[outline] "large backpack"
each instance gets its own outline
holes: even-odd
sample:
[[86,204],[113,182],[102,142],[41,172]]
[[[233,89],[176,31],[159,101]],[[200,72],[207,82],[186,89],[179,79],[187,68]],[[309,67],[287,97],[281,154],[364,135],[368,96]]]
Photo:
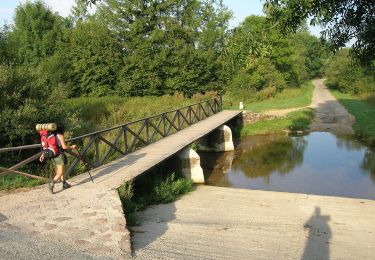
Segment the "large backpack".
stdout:
[[46,130],[42,130],[38,133],[40,133],[41,141],[44,157],[46,159],[50,159],[55,158],[60,155],[60,150],[58,145],[57,136],[54,134]]

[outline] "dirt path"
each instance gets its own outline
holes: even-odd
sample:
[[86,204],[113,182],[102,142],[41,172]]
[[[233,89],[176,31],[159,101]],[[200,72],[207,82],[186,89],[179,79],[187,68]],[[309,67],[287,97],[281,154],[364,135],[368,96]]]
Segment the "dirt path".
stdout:
[[286,116],[288,113],[300,110],[302,109],[311,107],[310,105],[308,106],[295,108],[281,109],[275,109],[264,111],[263,114],[272,116],[281,117]]
[[310,132],[330,132],[338,134],[354,134],[353,130],[351,126],[354,123],[355,119],[337,100],[330,92],[324,84],[322,79],[318,79],[313,81],[315,87],[313,93],[312,102],[309,106],[296,108],[282,109],[275,109],[263,112],[267,115],[280,116],[284,116],[291,112],[293,112],[305,108],[312,108],[315,113],[315,117],[312,122],[309,128]]
[[313,83],[315,86],[311,106],[315,112],[315,117],[310,126],[310,131],[325,131],[334,133],[339,134],[353,134],[352,124],[354,123],[355,119],[336,99],[329,91],[321,79],[317,80],[314,80]]

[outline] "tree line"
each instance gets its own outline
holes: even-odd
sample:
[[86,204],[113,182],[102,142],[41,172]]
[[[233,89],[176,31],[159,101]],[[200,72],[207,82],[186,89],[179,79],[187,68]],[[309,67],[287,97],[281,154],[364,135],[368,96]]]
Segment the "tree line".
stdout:
[[171,95],[177,92],[187,97],[211,91],[260,99],[269,97],[287,87],[297,87],[305,80],[323,75],[323,69],[331,55],[328,46],[310,34],[305,23],[301,23],[292,34],[285,35],[270,21],[271,9],[265,9],[265,16],[248,16],[237,28],[228,28],[232,13],[221,0],[144,0],[117,0],[95,1],[97,9],[93,13],[85,1],[77,0],[69,17],[61,17],[40,0],[21,4],[16,8],[13,23],[2,27],[0,31],[0,91],[4,93],[0,107],[0,147],[28,143],[35,122],[58,121],[70,116],[61,106],[56,105],[56,100],[68,98],[85,97],[122,96],[122,97]]

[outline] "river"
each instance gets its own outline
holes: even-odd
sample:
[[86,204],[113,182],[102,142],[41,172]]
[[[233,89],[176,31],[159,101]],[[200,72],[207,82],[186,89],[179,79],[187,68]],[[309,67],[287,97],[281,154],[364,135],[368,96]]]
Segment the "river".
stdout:
[[248,136],[237,142],[235,152],[217,153],[200,153],[202,166],[205,174],[206,184],[216,186],[300,193],[370,199],[375,199],[375,151],[360,142],[349,137],[338,136],[327,132],[314,132],[304,136],[269,135],[265,136]]

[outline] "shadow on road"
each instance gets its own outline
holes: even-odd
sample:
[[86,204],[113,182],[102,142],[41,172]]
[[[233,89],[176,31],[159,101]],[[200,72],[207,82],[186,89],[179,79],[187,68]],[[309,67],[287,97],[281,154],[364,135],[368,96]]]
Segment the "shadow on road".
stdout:
[[331,230],[327,222],[330,221],[330,216],[326,215],[321,215],[320,211],[320,207],[315,207],[315,211],[309,220],[305,223],[304,228],[309,230],[308,240],[307,240],[302,258],[302,260],[313,259],[327,260],[331,258],[330,257],[329,242],[332,236]]
[[[113,172],[118,170],[122,167],[126,168],[134,164],[140,159],[146,156],[146,152],[141,154],[130,154],[125,157],[120,159],[116,162],[110,163],[109,165],[105,165],[101,167],[98,169],[94,169],[91,173],[93,181],[95,182],[95,179],[101,178],[100,182],[101,181],[103,181],[111,177]],[[81,185],[91,181],[91,179],[88,173],[89,172],[81,173],[87,176],[83,180],[79,181],[76,185]]]
[[132,236],[132,245],[133,251],[136,256],[137,250],[146,248],[149,245],[155,241],[165,233],[168,229],[168,224],[176,218],[175,214],[176,210],[175,203],[170,203],[168,204],[162,204],[151,206],[146,210],[137,214],[137,218],[139,219],[142,224],[138,226],[131,227]]
[[8,219],[7,218],[7,217],[0,213],[0,222],[2,222]]

